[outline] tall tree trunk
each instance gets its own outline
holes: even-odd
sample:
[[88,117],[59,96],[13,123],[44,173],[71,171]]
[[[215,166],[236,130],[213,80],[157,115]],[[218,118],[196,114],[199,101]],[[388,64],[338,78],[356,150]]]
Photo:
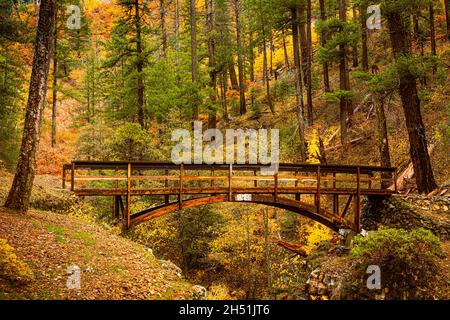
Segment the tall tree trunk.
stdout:
[[167,40],[166,21],[166,15],[165,0],[160,0],[160,12],[161,28],[161,32],[162,52],[162,57],[166,57],[167,51]]
[[[359,66],[358,53],[358,44],[355,44],[352,49],[353,49],[353,53],[352,51],[353,57],[353,67],[355,68]],[[358,21],[357,10],[355,5],[352,6],[353,19],[354,21]]]
[[434,56],[438,55],[437,54],[436,37],[435,26],[435,21],[434,23],[435,18],[434,7],[432,3],[429,7],[429,11],[430,27],[430,32],[431,50],[431,54]]
[[445,0],[445,10],[446,18],[447,34],[447,38],[450,42],[450,0]]
[[26,212],[28,209],[35,174],[36,162],[36,150],[38,149],[45,101],[47,90],[47,83],[52,47],[52,35],[55,22],[56,6],[56,0],[41,0],[39,19],[37,30],[32,70],[31,74],[28,99],[22,141],[17,167],[12,186],[9,192],[5,205],[5,207],[15,210]]
[[249,69],[249,73],[250,81],[253,82],[255,81],[255,77],[254,66],[255,62],[254,47],[254,42],[253,33],[251,30],[250,34],[249,47],[249,65],[250,63]]
[[[263,31],[263,65],[264,77],[266,89],[267,102],[270,109],[273,114],[275,113],[273,102],[271,97],[270,86],[269,76],[268,67],[267,46],[267,44],[265,36],[265,32]],[[264,26],[263,29],[264,30]]]
[[[384,106],[386,98],[384,94],[380,94],[379,101],[375,101],[376,114],[378,130],[378,141],[380,156],[380,165],[383,167],[391,167],[391,161],[389,147],[389,143],[387,127],[387,123],[385,114],[385,110]],[[382,187],[387,188],[392,183],[389,181],[382,181]],[[383,179],[390,179],[390,173],[383,173],[382,176]]]
[[244,78],[244,61],[242,41],[242,37],[240,12],[241,10],[240,5],[240,0],[234,0],[235,19],[236,29],[236,39],[237,47],[238,63],[239,81],[240,103],[240,114],[242,115],[246,113],[245,87]]
[[302,4],[298,6],[298,20],[299,34],[301,53],[301,70],[303,75],[302,78],[303,83],[307,86],[307,77],[308,57],[307,53],[308,49],[308,45],[306,28],[305,9],[304,4]]
[[[323,74],[324,88],[325,92],[331,92],[331,90],[329,78],[329,71],[328,62],[324,61],[322,66],[323,68]],[[319,0],[320,8],[320,16],[322,21],[326,21],[327,18],[325,6],[325,0]],[[321,45],[323,48],[326,44],[327,40],[327,36],[324,31],[321,35]]]
[[239,90],[239,84],[236,72],[235,66],[234,59],[232,55],[230,55],[230,61],[228,65],[229,71],[230,80],[231,84],[231,88],[234,90]]
[[141,26],[140,5],[139,0],[135,0],[134,3],[135,11],[135,15],[134,19],[136,31],[136,40],[137,68],[137,85],[138,105],[137,116],[138,122],[143,129],[145,127],[143,106],[144,104],[144,94],[143,71],[143,50],[142,45]]
[[[196,15],[196,0],[190,0],[190,25],[191,47],[191,73],[192,83],[196,84],[198,79],[198,65],[197,48],[197,44]],[[199,120],[199,108],[197,104],[194,104],[193,109],[193,120]]]
[[[415,76],[407,70],[402,70],[399,73],[399,92],[403,107],[410,145],[410,155],[412,160],[417,186],[419,193],[428,193],[434,190],[437,186],[434,178],[427,146],[426,134],[422,119],[416,81]],[[400,13],[394,12],[387,15],[388,22],[392,47],[395,58],[398,59],[403,56],[411,56],[410,43],[410,39],[402,17]]]
[[[340,115],[341,137],[341,143],[344,150],[347,143],[347,119],[349,107],[348,104],[350,103],[346,97],[340,97]],[[343,91],[349,91],[348,82],[348,76],[347,53],[347,46],[344,44],[339,46],[341,52],[341,56],[339,69],[340,73],[340,89]],[[346,0],[339,0],[339,16],[340,20],[344,23],[346,22]]]
[[224,69],[221,74],[221,91],[222,105],[224,113],[224,117],[228,120],[229,116],[228,110],[227,99],[227,69]]
[[307,82],[306,80],[307,88],[307,113],[308,125],[311,126],[313,125],[313,108],[312,85],[312,7],[311,0],[307,0],[307,22],[306,26],[307,30],[307,50],[306,54],[307,64]]
[[288,56],[286,40],[285,30],[283,27],[282,32],[282,40],[284,56],[285,66],[289,69],[290,67],[289,56]]
[[362,36],[362,65],[364,73],[369,71],[369,67],[368,46],[368,38],[367,17],[367,12],[368,6],[364,3],[366,2],[362,2],[360,9],[361,32]]
[[52,124],[51,141],[51,145],[53,149],[56,144],[56,128],[57,98],[57,77],[58,71],[57,48],[57,31],[58,33],[57,22],[58,6],[57,4],[55,15],[55,20],[53,32],[53,67],[52,100]]
[[297,7],[291,7],[292,29],[293,48],[294,62],[294,68],[296,91],[296,110],[298,125],[299,125],[300,157],[301,162],[306,162],[306,158],[305,129],[305,123],[303,115],[304,104],[303,101],[303,90],[301,78],[302,78],[301,66],[300,55],[299,36],[298,21],[298,12]]
[[[214,21],[214,17],[213,0],[205,0],[206,12],[206,24],[208,32],[208,62],[210,82],[211,92],[210,98],[211,100],[211,104],[215,104],[217,99],[216,94],[217,74],[215,58],[215,40],[213,36]],[[217,119],[215,107],[211,106],[209,109],[208,128],[216,128],[217,123]]]

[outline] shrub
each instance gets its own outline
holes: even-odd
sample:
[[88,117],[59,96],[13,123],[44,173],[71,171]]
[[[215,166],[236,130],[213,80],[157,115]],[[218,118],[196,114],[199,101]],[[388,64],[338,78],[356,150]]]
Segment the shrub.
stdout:
[[14,251],[14,248],[9,245],[6,240],[0,238],[0,278],[6,278],[7,280],[14,281],[21,283],[25,283],[30,281],[34,279],[34,275],[32,271],[26,263],[19,258],[17,256]]
[[[363,280],[356,285],[360,285],[360,293],[365,292],[370,299],[372,294],[380,294],[386,299],[426,299],[435,298],[435,291],[438,281],[439,267],[437,258],[442,256],[441,244],[438,238],[429,231],[421,228],[410,230],[387,228],[381,228],[377,231],[372,233],[368,237],[356,236],[354,248],[350,251],[350,257],[356,260],[355,268],[356,274],[356,279]],[[369,265],[378,265],[381,270],[381,290],[367,290],[366,285],[367,276],[366,271]]]

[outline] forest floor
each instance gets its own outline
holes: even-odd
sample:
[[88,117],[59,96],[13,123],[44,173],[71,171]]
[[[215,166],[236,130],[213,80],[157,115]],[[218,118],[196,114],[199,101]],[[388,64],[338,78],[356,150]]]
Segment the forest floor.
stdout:
[[[7,279],[0,274],[0,299],[192,299],[196,291],[193,286],[183,279],[180,269],[170,262],[156,259],[150,250],[83,218],[46,211],[32,209],[26,214],[15,213],[0,206],[0,239],[6,240],[9,246],[13,247],[15,255],[29,266],[34,274],[34,279],[25,283],[19,283]],[[80,290],[67,289],[68,268],[75,265],[81,269]],[[11,177],[1,173],[0,178],[0,201],[3,202]],[[36,179],[37,184],[52,185],[59,179],[42,176]]]

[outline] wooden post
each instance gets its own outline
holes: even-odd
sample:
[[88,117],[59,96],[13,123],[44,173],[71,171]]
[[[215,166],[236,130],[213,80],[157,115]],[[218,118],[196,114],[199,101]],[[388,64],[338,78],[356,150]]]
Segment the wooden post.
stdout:
[[[297,201],[301,201],[301,197],[300,193],[296,193],[295,196],[295,200]],[[295,188],[298,188],[298,181],[296,177],[295,184]],[[298,170],[295,171],[295,176],[299,175],[298,174]]]
[[[165,176],[166,176],[165,182],[164,184],[165,188],[168,188],[168,181],[167,177],[168,177],[169,172],[166,168],[165,172]],[[170,200],[169,202],[170,198],[169,200],[169,195],[165,195],[164,198],[164,200],[165,204],[169,204]]]
[[360,167],[357,167],[357,191],[355,201],[356,201],[355,208],[356,212],[355,217],[355,224],[357,227],[357,232],[359,233],[361,230],[361,203],[360,199],[361,195],[360,184]]
[[275,173],[274,176],[274,201],[276,204],[278,197],[278,173]]
[[317,213],[320,213],[320,193],[321,181],[320,177],[321,173],[320,170],[320,166],[321,165],[317,166],[317,185],[316,202],[316,207]]
[[397,177],[397,170],[395,170],[393,174],[394,178],[394,183],[395,193],[398,193]]
[[339,215],[339,196],[338,194],[334,194],[333,197],[333,212],[335,215]]
[[183,193],[183,181],[184,169],[184,165],[182,162],[180,165],[179,182],[179,193],[178,197],[179,207],[180,211],[182,209]]
[[72,161],[71,172],[71,191],[74,191],[75,189],[75,165]]
[[[214,179],[211,179],[210,186],[213,187],[214,187]],[[211,171],[211,176],[214,176],[215,175],[215,171],[213,168]]]
[[131,171],[132,173],[131,163],[128,163],[127,174],[127,205],[126,209],[125,226],[125,230],[127,230],[128,229],[130,225],[131,207]]
[[65,189],[65,181],[66,171],[64,166],[63,165],[63,169],[62,173],[63,171],[62,178],[62,189]]
[[[254,187],[257,188],[258,184],[258,182],[255,178],[254,183]],[[254,170],[254,175],[256,178],[257,174],[257,170]]]
[[333,172],[333,189],[336,189],[337,182],[336,181],[336,172]]
[[229,183],[228,188],[228,197],[229,201],[232,201],[232,172],[233,168],[232,166],[234,165],[230,164],[229,165],[229,170],[228,185]]

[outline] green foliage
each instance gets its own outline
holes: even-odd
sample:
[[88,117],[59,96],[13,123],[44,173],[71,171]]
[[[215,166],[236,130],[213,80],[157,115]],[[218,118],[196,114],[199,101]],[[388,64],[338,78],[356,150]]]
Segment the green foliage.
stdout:
[[333,92],[328,92],[324,93],[324,97],[327,102],[330,103],[339,103],[340,99],[352,99],[354,96],[354,92],[352,91],[341,90],[337,90]]
[[[439,273],[439,266],[436,259],[442,255],[441,243],[439,239],[429,231],[421,228],[415,229],[410,231],[401,229],[381,228],[377,231],[372,233],[367,237],[356,236],[354,244],[349,256],[357,261],[355,268],[361,278],[365,279],[364,275],[366,270],[369,265],[378,265],[381,269],[381,274],[382,288],[388,299],[403,299],[407,298],[420,299],[432,298],[436,277]],[[364,280],[362,285],[365,286]]]
[[114,159],[125,161],[137,161],[147,159],[151,154],[151,150],[150,146],[151,142],[151,138],[147,131],[141,128],[140,124],[134,123],[127,123],[114,131],[113,137],[110,143],[111,149],[111,154]]

